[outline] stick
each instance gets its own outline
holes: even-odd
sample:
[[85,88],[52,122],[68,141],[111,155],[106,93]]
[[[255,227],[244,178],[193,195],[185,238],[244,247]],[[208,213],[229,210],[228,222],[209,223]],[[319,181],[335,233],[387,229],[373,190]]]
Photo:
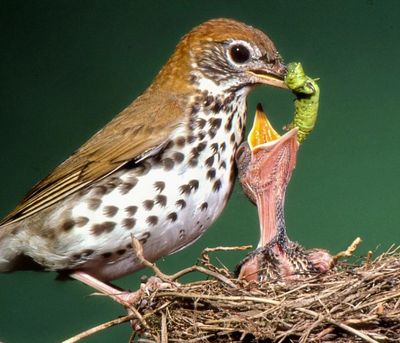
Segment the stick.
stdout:
[[347,325],[336,321],[332,319],[327,319],[327,321],[334,325],[335,325],[348,332],[352,334],[361,338],[367,342],[372,343],[380,343],[369,336]]
[[144,266],[149,268],[153,271],[155,275],[163,281],[171,282],[172,281],[169,275],[163,273],[156,265],[156,264],[149,261],[144,258],[143,253],[143,248],[141,243],[132,234],[132,244],[133,250],[140,263]]
[[200,272],[207,275],[211,276],[219,280],[224,283],[233,288],[237,288],[237,286],[230,280],[226,277],[213,271],[207,269],[203,267],[197,266],[193,266],[188,268],[187,268],[176,273],[170,276],[171,280],[175,280],[183,276],[184,275],[194,271]]
[[160,292],[154,295],[156,296],[154,297],[173,296],[184,298],[194,298],[214,300],[238,301],[249,301],[268,304],[275,305],[280,305],[281,302],[270,299],[265,298],[261,298],[249,296],[229,296],[207,295],[203,295],[192,293],[186,293],[186,294],[178,292],[172,292],[166,291],[168,292]]
[[348,257],[352,256],[355,251],[362,242],[362,239],[359,237],[357,237],[348,248],[344,251],[339,252],[339,253],[334,256],[333,257],[333,263],[336,264],[339,259],[344,257]]
[[77,342],[82,339],[94,334],[97,332],[101,331],[110,327],[116,325],[123,323],[136,318],[136,316],[132,314],[126,316],[115,319],[99,325],[80,333],[79,334],[68,339],[63,341],[62,343],[73,343]]
[[168,339],[167,322],[166,315],[164,311],[161,314],[162,318],[161,319],[161,343],[168,343]]

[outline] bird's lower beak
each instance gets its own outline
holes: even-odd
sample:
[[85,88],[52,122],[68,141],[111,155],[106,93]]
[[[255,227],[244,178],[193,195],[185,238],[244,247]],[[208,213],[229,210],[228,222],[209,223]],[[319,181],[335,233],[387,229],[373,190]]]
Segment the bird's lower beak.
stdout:
[[[258,150],[263,149],[263,150],[267,149],[270,151],[273,149],[278,151],[280,146],[287,143],[288,141],[292,142],[294,146],[297,146],[298,144],[296,137],[297,131],[298,131],[297,127],[293,128],[282,136],[275,130],[264,112],[261,104],[258,104],[256,110],[255,119],[254,117],[253,125],[251,129],[247,139],[250,149],[254,153]],[[270,155],[268,159],[271,159],[271,153]],[[295,152],[297,154],[297,148]]]
[[284,81],[284,79],[287,73],[287,69],[285,65],[279,62],[277,62],[273,67],[269,68],[265,68],[254,70],[247,71],[251,76],[255,77],[257,82],[263,84],[285,89],[289,89]]
[[281,136],[277,133],[269,121],[263,110],[261,104],[257,104],[256,112],[252,128],[248,136],[248,143],[251,150],[254,151],[257,147],[266,143],[278,140]]

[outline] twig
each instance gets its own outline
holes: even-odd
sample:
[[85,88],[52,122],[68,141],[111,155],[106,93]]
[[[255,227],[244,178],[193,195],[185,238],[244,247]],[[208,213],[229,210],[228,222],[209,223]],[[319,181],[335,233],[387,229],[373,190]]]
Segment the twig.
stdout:
[[246,245],[242,246],[237,246],[225,247],[221,246],[210,248],[209,247],[204,249],[201,254],[202,258],[204,256],[206,256],[206,260],[208,258],[208,254],[211,252],[222,251],[241,251],[248,250],[252,248],[252,245]]
[[357,237],[347,249],[338,253],[334,256],[333,257],[334,264],[336,264],[338,260],[344,257],[351,257],[355,251],[362,242],[362,239],[359,237]]
[[370,249],[367,253],[366,259],[364,264],[364,268],[367,269],[369,268],[372,260],[373,253]]
[[247,301],[266,304],[277,305],[281,304],[281,302],[270,299],[265,298],[261,298],[249,296],[227,296],[211,295],[191,293],[187,293],[173,292],[168,291],[164,292],[155,293],[155,297],[161,297],[168,296],[184,298],[194,298],[214,300],[238,301]]
[[385,297],[381,298],[378,299],[368,303],[360,306],[357,306],[354,310],[360,311],[359,310],[372,305],[383,302],[389,300],[393,298],[397,298],[400,297],[400,292],[397,292],[395,293]]
[[[215,336],[215,334],[208,334],[206,335],[192,339],[187,341],[187,343],[204,342],[206,342],[206,339],[210,338]],[[178,340],[171,340],[171,342],[182,342],[181,340],[177,341]]]
[[134,252],[140,263],[144,266],[149,268],[153,271],[155,275],[163,281],[171,282],[172,281],[170,277],[162,272],[161,271],[156,265],[156,264],[149,261],[144,258],[142,245],[138,239],[136,239],[132,234],[132,247]]
[[[145,259],[143,255],[143,248],[141,243],[132,235],[132,245],[136,256],[139,260],[140,263],[149,268],[152,269],[156,276],[163,280],[163,281],[172,282],[187,274],[191,272],[196,271],[209,275],[223,282],[233,288],[237,288],[237,286],[230,280],[226,277],[222,275],[199,266],[193,266],[180,271],[172,275],[168,275],[164,273],[153,263]],[[236,250],[244,250],[250,246],[244,246],[242,247],[226,247],[228,248],[219,247],[211,249],[211,248],[206,249],[202,252],[208,251],[227,250],[227,251]]]
[[[280,302],[270,299],[261,298],[246,296],[226,296],[204,295],[189,293],[185,294],[177,292],[163,292],[155,295],[156,296],[172,296],[186,298],[195,298],[217,300],[242,301],[249,301],[257,303],[263,303],[275,305],[279,305]],[[314,311],[308,309],[302,308],[295,308],[293,309],[303,313],[311,315],[315,318],[319,318],[324,320],[341,328],[361,338],[370,343],[379,343],[367,335],[349,326],[327,317],[321,315]],[[200,327],[204,328],[206,326],[204,324]],[[206,329],[210,330],[209,325]],[[226,328],[223,329],[226,330]]]
[[[222,246],[211,248],[206,248],[202,251],[200,261],[207,269],[211,270],[220,274],[224,274],[224,275],[229,277],[230,273],[226,267],[220,268],[216,267],[213,263],[212,265],[209,254],[210,252],[223,251],[241,251],[250,249],[253,247],[250,245],[245,245],[247,246],[243,246],[223,247]],[[223,265],[218,259],[217,260],[221,263],[219,264]]]
[[161,314],[161,343],[168,343],[168,337],[167,322],[166,315],[164,311]]
[[300,338],[299,343],[306,343],[311,332],[319,325],[320,325],[323,320],[321,318],[316,321],[307,329],[305,331],[301,337]]
[[99,325],[80,333],[68,339],[63,341],[62,343],[73,343],[77,342],[82,339],[92,335],[98,332],[113,326],[116,325],[129,321],[136,318],[136,316],[132,314],[126,316],[115,319]]
[[334,325],[339,327],[344,330],[352,334],[361,338],[367,342],[372,343],[380,343],[367,335],[343,323],[338,322],[332,319],[328,319],[328,322]]
[[332,326],[328,327],[319,332],[316,336],[317,340],[321,340],[323,337],[333,332],[336,329]]
[[[180,278],[187,273],[198,272],[211,277],[218,281],[205,280],[194,282],[171,289],[160,289],[145,297],[143,304],[147,304],[138,315],[132,314],[126,318],[147,321],[150,327],[146,329],[148,337],[139,341],[153,343],[180,342],[206,342],[211,339],[220,342],[229,340],[234,331],[236,337],[252,337],[257,340],[266,338],[281,342],[289,339],[295,342],[315,341],[323,337],[333,341],[345,333],[344,341],[349,342],[356,339],[369,343],[376,343],[382,339],[398,341],[400,337],[400,326],[398,320],[400,313],[400,255],[385,253],[371,262],[366,272],[364,263],[358,266],[345,264],[329,273],[311,278],[287,282],[279,281],[262,284],[239,282],[231,276],[226,268],[222,271],[211,264],[198,265],[187,268],[172,275],[159,274],[155,265],[145,260],[140,244],[133,245],[143,264],[151,268],[159,278],[171,282]],[[83,338],[110,326],[105,323],[63,342],[73,343],[75,337]],[[226,250],[236,250],[236,247],[224,249],[214,248],[205,250],[205,260],[209,251]],[[124,322],[123,317],[109,322],[115,325]],[[354,251],[350,246],[343,254],[347,256]]]
[[226,277],[216,272],[212,271],[200,266],[192,266],[176,273],[170,276],[171,280],[175,280],[183,276],[184,275],[194,271],[200,272],[207,275],[211,276],[219,280],[224,283],[233,288],[237,288],[237,286],[230,280]]
[[296,310],[297,310],[304,313],[309,314],[315,317],[315,318],[319,318],[324,320],[334,325],[339,327],[344,330],[350,333],[361,338],[370,343],[380,343],[378,342],[367,335],[345,324],[339,322],[331,318],[326,317],[315,312],[311,310],[302,308],[296,308]]

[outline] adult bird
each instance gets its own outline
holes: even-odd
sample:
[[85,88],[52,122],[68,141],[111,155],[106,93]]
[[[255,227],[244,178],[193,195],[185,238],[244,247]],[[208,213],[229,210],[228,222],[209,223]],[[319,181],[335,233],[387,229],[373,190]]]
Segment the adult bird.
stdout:
[[152,261],[181,249],[194,242],[220,215],[228,200],[235,180],[234,158],[237,148],[242,141],[246,117],[246,99],[251,89],[260,84],[286,88],[283,81],[286,69],[272,41],[261,31],[237,21],[228,19],[214,19],[201,24],[182,38],[175,50],[147,90],[32,189],[12,212],[0,222],[0,271],[5,272],[37,266],[46,270],[68,272],[71,276],[100,289],[109,281],[130,273],[142,267],[132,249],[132,235],[142,243],[145,259]]
[[258,105],[252,129],[249,134],[247,142],[242,143],[238,149],[236,157],[239,173],[239,179],[245,193],[257,206],[260,223],[260,237],[258,248],[247,256],[236,268],[240,278],[249,281],[268,281],[279,279],[291,279],[328,271],[333,266],[333,259],[327,251],[322,249],[314,249],[306,250],[298,244],[289,240],[287,235],[284,214],[284,205],[286,190],[296,163],[296,159],[299,145],[298,140],[298,128],[294,128],[282,136],[275,131],[262,109],[261,105]]

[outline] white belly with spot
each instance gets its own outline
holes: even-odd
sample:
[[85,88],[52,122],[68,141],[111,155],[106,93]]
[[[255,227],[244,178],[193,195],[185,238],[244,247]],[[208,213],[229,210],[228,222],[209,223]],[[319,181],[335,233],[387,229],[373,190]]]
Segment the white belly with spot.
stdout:
[[[176,144],[164,152],[162,157],[174,160],[174,167],[169,169],[161,163],[154,165],[143,175],[138,174],[135,168],[128,170],[121,170],[93,185],[91,190],[78,201],[71,211],[71,217],[82,225],[73,227],[70,231],[61,233],[52,248],[55,255],[66,264],[65,268],[74,269],[81,269],[104,280],[115,279],[140,268],[130,244],[133,236],[141,241],[146,259],[152,261],[181,249],[195,241],[215,220],[221,213],[225,206],[233,184],[232,172],[235,150],[242,140],[245,117],[245,101],[238,108],[228,132],[226,128],[228,116],[223,113],[219,113],[221,120],[220,128],[211,139],[207,133],[211,124],[209,122],[200,130],[192,143],[188,143],[187,130],[183,127],[176,130],[174,137],[186,137],[186,144],[180,146]],[[104,185],[112,178],[117,178],[121,184],[100,197],[102,203],[93,205],[93,200],[96,196],[96,186]],[[191,164],[191,151],[200,144],[205,145],[198,156],[196,166]],[[59,213],[55,212],[49,220],[51,222],[66,209],[60,206]],[[135,178],[134,186],[125,192],[122,184],[129,184]],[[176,152],[185,155],[184,160],[178,161],[173,159]],[[151,156],[144,163],[153,162]],[[57,265],[54,269],[63,269]],[[207,134],[201,135],[201,130]],[[162,184],[161,189],[156,186]]]

